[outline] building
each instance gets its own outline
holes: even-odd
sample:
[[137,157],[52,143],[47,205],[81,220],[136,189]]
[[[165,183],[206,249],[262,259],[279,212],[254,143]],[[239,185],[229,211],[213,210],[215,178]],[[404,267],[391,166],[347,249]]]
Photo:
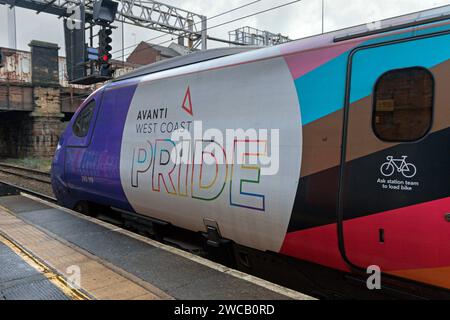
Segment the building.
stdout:
[[[59,136],[65,126],[64,122],[68,122],[80,104],[99,84],[95,86],[68,85],[65,58],[58,55],[59,47],[55,44],[33,40],[30,44],[31,52],[0,48],[0,54],[2,58],[0,62],[0,157],[48,157],[52,156],[59,140]],[[113,61],[113,67],[116,71],[115,77],[137,68],[136,66],[127,62]]]
[[[59,49],[58,45],[39,41],[32,41],[30,45],[31,51],[14,50],[0,47],[0,157],[48,157],[52,156],[59,140],[60,134],[79,106],[87,96],[101,84],[86,86],[69,84],[67,75],[66,58],[58,55]],[[159,46],[141,42],[128,58],[126,62],[113,60],[111,61],[115,77],[131,71],[140,66],[175,57],[188,54],[192,51],[180,44],[173,43],[168,47]]]
[[161,45],[152,44],[142,41],[127,58],[127,62],[132,64],[139,65],[146,65],[157,62],[163,60],[172,58],[183,55],[189,54],[192,50],[180,44],[174,43],[170,44],[169,47],[159,46]]

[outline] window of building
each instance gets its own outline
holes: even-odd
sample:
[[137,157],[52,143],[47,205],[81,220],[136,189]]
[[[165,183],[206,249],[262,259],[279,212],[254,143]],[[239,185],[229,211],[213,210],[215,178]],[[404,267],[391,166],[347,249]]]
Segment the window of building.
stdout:
[[381,76],[378,80],[375,87],[374,100],[373,129],[378,138],[385,141],[394,142],[402,142],[419,140],[427,134],[431,127],[434,101],[434,78],[430,71],[424,68],[417,67],[389,71]]
[[96,105],[95,100],[92,100],[84,107],[78,115],[73,125],[73,132],[76,136],[80,137],[84,137],[88,134],[90,125],[93,117],[95,106]]

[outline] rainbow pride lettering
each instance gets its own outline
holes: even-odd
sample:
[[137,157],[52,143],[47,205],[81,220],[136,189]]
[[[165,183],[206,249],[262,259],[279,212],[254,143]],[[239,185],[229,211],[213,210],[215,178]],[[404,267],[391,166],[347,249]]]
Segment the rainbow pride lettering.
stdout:
[[134,147],[132,157],[130,180],[131,186],[135,188],[148,188],[154,192],[164,192],[170,195],[182,197],[190,197],[194,199],[205,201],[213,201],[222,195],[228,182],[230,194],[229,199],[230,205],[260,211],[265,211],[265,195],[247,191],[250,186],[260,185],[261,179],[261,167],[258,163],[258,157],[267,155],[267,140],[234,140],[233,146],[228,155],[221,144],[215,141],[205,140],[183,141],[177,144],[170,139],[157,139],[153,141],[148,140]]

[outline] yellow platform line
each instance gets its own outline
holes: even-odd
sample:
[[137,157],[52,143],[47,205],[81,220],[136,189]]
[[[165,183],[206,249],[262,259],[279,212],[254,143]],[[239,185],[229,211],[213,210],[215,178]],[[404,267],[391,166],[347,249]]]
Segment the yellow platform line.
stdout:
[[88,295],[77,289],[67,282],[65,278],[55,273],[46,265],[42,262],[36,257],[24,248],[7,237],[4,233],[0,231],[0,242],[2,243],[10,249],[24,261],[33,268],[43,275],[53,284],[59,289],[68,297],[72,300],[89,300],[91,299]]

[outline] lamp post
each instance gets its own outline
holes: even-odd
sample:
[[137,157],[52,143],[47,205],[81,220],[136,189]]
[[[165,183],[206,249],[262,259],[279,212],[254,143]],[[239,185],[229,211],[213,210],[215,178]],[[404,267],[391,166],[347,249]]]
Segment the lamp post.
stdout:
[[325,0],[322,0],[321,3],[321,8],[322,14],[321,12],[322,18],[322,35],[324,32],[324,4]]
[[8,47],[11,49],[17,49],[16,26],[16,14],[15,7],[9,8],[11,7],[5,6],[7,13],[7,17],[8,43]]

